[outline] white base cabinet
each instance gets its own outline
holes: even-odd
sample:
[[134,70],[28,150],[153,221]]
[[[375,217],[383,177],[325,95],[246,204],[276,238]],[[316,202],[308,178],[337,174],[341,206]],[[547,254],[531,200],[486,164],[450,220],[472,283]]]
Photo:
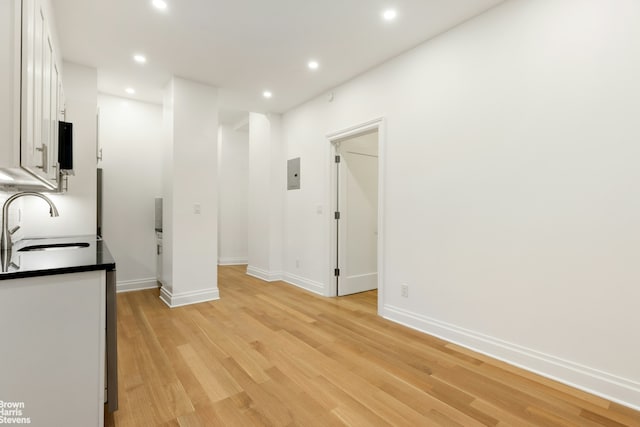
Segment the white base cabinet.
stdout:
[[28,418],[31,426],[56,427],[79,427],[104,426],[105,380],[105,304],[106,274],[104,270],[87,272],[0,281],[0,323],[2,327],[2,344],[0,348],[0,365],[3,371],[0,383],[0,397],[6,409],[8,403],[19,410],[19,415],[0,415],[9,418]]

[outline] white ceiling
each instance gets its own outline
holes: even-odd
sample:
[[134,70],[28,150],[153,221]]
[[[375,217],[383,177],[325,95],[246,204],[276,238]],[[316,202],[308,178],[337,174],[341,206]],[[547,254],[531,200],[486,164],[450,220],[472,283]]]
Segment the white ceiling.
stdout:
[[[220,87],[222,108],[232,117],[234,111],[283,112],[353,77],[498,4],[504,0],[189,0],[167,0],[168,8],[164,13],[155,9],[148,0],[52,0],[63,57],[67,60],[98,68],[98,91],[119,96],[129,96],[123,91],[128,86],[136,89],[135,99],[161,103],[163,90],[172,74]],[[384,22],[380,13],[387,7],[397,8],[398,16],[394,22]],[[131,59],[134,52],[147,55],[148,63],[141,67]],[[306,64],[312,58],[320,62],[319,70],[310,71]],[[273,99],[267,100],[261,96],[265,88],[273,92]]]

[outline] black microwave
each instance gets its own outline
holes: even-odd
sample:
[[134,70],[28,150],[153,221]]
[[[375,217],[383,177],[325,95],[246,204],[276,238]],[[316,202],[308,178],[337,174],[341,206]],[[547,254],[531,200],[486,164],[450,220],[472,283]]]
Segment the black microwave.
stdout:
[[58,156],[59,167],[61,171],[73,171],[73,123],[59,121]]

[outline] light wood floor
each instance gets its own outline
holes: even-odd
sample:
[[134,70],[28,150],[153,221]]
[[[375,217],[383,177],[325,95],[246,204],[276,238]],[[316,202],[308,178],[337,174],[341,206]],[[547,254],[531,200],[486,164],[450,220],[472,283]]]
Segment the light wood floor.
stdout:
[[118,294],[120,410],[106,420],[106,426],[128,427],[159,426],[470,426],[486,425],[537,426],[640,426],[640,413],[387,321],[376,315],[376,292],[331,299],[319,297],[282,283],[266,283],[244,275],[245,266],[219,268],[221,300],[170,310],[159,300],[157,290]]

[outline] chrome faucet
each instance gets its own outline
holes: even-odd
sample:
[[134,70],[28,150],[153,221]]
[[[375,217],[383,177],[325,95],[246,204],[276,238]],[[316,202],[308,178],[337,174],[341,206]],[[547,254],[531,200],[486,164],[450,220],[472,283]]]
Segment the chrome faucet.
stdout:
[[20,197],[29,196],[33,196],[38,197],[46,201],[50,207],[50,217],[58,217],[59,215],[58,211],[54,203],[49,198],[38,192],[27,191],[23,192],[17,193],[9,197],[4,204],[2,210],[2,231],[0,243],[0,252],[7,252],[11,250],[12,246],[12,241],[11,236],[21,227],[17,226],[9,231],[8,218],[9,207],[12,202]]

